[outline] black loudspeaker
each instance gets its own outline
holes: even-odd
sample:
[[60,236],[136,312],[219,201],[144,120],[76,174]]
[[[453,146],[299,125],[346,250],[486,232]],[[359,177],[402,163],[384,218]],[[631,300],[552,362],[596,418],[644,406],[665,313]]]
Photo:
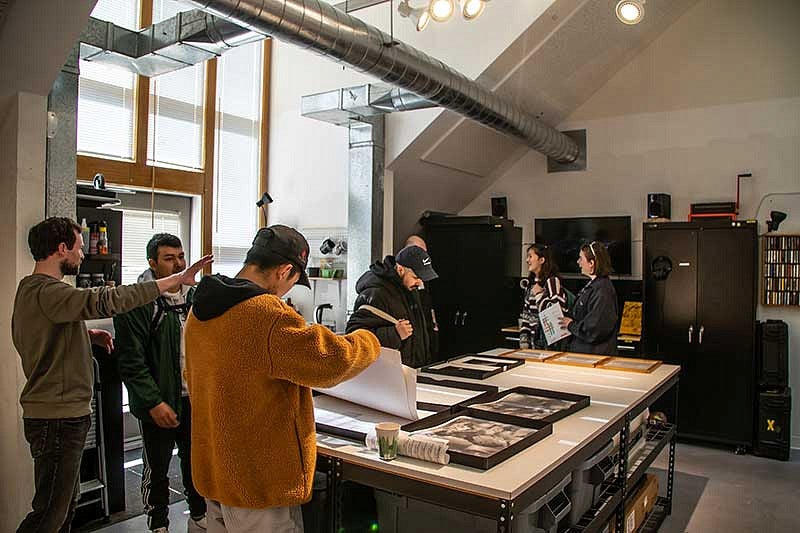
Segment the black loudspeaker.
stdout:
[[663,193],[649,193],[647,196],[647,218],[651,219],[654,218],[663,218],[667,219],[671,218],[671,198],[669,194]]
[[758,383],[761,388],[779,389],[788,386],[788,326],[783,320],[768,320],[764,322],[757,322],[757,350],[758,372]]
[[508,218],[507,203],[507,197],[492,197],[491,200],[491,208],[492,216],[503,218]]
[[760,392],[758,397],[757,424],[755,435],[756,440],[753,451],[755,455],[787,461],[790,457],[791,389],[787,387],[776,391],[766,391]]

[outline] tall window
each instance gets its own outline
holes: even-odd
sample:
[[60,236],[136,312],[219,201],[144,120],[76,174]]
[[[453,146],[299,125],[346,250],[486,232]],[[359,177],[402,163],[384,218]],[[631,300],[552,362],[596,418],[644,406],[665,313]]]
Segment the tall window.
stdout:
[[180,213],[168,212],[154,212],[154,221],[149,210],[123,209],[123,225],[122,284],[136,283],[139,275],[149,268],[146,253],[146,245],[155,233],[169,233],[177,236],[181,235]]
[[260,197],[259,186],[259,139],[261,124],[262,43],[258,42],[242,46],[227,52],[219,59],[217,93],[218,99],[216,133],[213,228],[213,252],[215,256],[214,270],[229,275],[236,274],[259,226],[259,215],[254,203]]
[[[200,64],[152,78],[150,82],[150,111],[148,123],[148,164],[193,169],[203,169],[203,110],[205,86],[205,64]],[[192,10],[193,7],[177,0],[153,0],[153,24],[157,23],[172,17],[180,12]]]
[[[78,114],[78,131],[77,148],[79,153],[126,160],[134,160],[134,112],[136,74],[100,63],[81,60],[80,65]],[[139,2],[127,0],[99,0],[90,16],[131,29],[138,29]]]

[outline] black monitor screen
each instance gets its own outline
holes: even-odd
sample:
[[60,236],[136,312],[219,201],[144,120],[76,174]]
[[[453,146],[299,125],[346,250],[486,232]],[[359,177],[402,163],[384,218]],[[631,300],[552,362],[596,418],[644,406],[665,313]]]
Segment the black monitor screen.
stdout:
[[600,217],[535,219],[535,243],[550,245],[560,271],[567,273],[580,273],[577,261],[581,245],[596,241],[604,243],[610,254],[614,274],[631,274],[631,219],[628,215],[619,217]]

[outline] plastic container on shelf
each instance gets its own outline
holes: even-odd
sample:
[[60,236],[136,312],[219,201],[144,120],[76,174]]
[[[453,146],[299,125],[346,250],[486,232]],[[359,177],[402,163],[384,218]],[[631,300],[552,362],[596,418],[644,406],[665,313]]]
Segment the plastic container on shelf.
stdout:
[[86,255],[89,253],[90,241],[90,230],[86,221],[86,218],[84,217],[81,222],[81,234],[83,242],[82,252]]
[[613,441],[609,441],[605,446],[581,464],[572,472],[571,483],[567,492],[571,505],[568,520],[569,526],[577,523],[585,512],[595,503],[600,494],[600,485],[614,474],[616,465],[611,456],[614,446]]
[[[444,531],[468,531],[472,533],[497,533],[497,521],[463,512],[444,508],[432,504],[380,490],[375,490],[378,515],[378,531],[385,533],[440,533]],[[568,474],[563,480],[523,511],[515,513],[514,531],[520,533],[556,533],[561,523],[569,514],[571,504],[565,492],[572,478]]]

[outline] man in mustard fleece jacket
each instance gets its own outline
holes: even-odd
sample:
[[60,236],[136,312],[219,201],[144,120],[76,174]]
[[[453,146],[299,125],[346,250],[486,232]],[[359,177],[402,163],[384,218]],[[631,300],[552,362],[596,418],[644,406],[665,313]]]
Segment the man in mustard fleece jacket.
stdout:
[[315,428],[311,387],[331,387],[356,375],[377,359],[380,349],[377,337],[362,329],[341,337],[320,325],[306,326],[304,318],[279,299],[297,283],[310,286],[305,271],[309,248],[305,238],[293,228],[277,225],[259,230],[242,268],[235,278],[218,275],[203,278],[195,293],[193,307],[186,325],[186,375],[192,406],[192,469],[195,488],[207,498],[208,531],[294,533],[303,531],[300,505],[310,499],[316,460]]

